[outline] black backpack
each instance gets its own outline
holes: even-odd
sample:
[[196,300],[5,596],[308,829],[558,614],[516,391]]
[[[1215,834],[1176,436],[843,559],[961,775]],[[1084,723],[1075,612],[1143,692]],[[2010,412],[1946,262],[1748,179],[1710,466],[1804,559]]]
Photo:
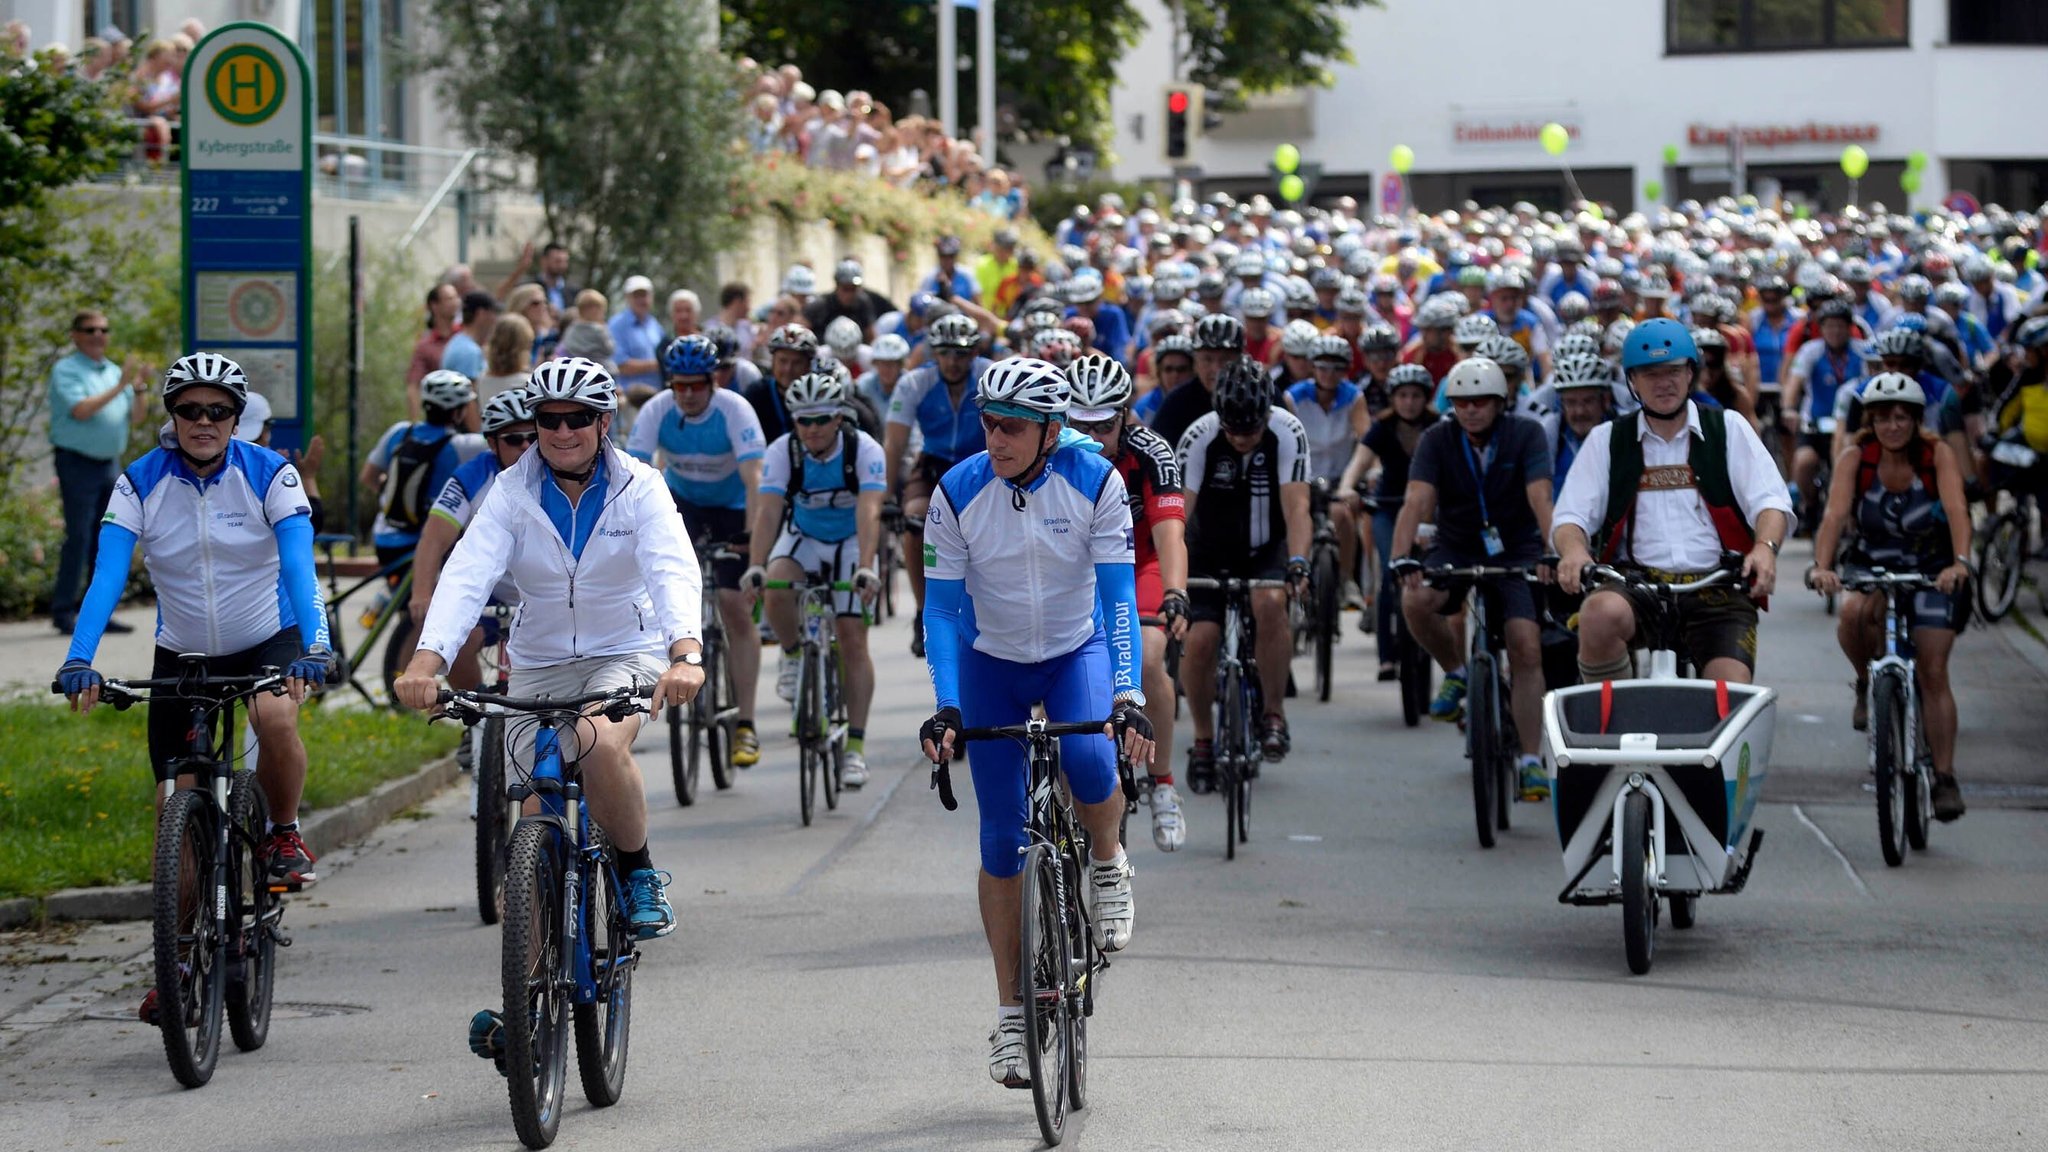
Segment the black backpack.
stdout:
[[434,499],[439,493],[430,487],[435,465],[444,449],[449,447],[450,435],[423,442],[411,433],[420,425],[407,425],[393,448],[381,495],[381,512],[391,530],[417,533],[424,527]]
[[[790,477],[784,512],[784,527],[792,524],[797,501],[805,490],[805,452],[796,434],[793,430],[787,437],[788,444]],[[859,489],[857,476],[858,430],[842,422],[841,436],[842,486],[844,490],[858,495]]]

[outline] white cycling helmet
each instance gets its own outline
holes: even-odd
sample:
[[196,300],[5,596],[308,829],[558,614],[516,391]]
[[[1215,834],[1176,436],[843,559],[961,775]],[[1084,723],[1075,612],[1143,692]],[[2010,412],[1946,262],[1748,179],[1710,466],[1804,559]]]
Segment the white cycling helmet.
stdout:
[[1018,357],[996,363],[983,373],[977,388],[977,404],[983,411],[1001,415],[1019,416],[1044,422],[1064,418],[1070,406],[1072,391],[1064,371],[1055,365],[1039,359]]
[[1082,357],[1067,366],[1066,373],[1071,392],[1071,418],[1082,421],[1097,422],[1108,420],[1133,401],[1134,383],[1130,373],[1121,363],[1105,355],[1095,354]]
[[1527,351],[1515,340],[1501,333],[1485,338],[1478,346],[1477,356],[1492,360],[1504,369],[1528,370],[1530,360]]
[[859,323],[848,316],[840,316],[827,323],[824,334],[824,342],[843,360],[851,358],[856,352],[862,340],[862,331]]
[[469,378],[456,370],[441,369],[429,373],[422,378],[419,385],[421,404],[443,410],[453,410],[462,408],[476,399],[476,391]]
[[908,343],[902,336],[892,333],[878,337],[871,350],[871,362],[901,362],[908,358],[910,351]]
[[1479,314],[1472,314],[1461,317],[1456,323],[1453,342],[1462,347],[1478,348],[1488,337],[1499,334],[1498,326],[1490,316]]
[[1308,358],[1317,363],[1336,361],[1347,369],[1353,357],[1351,344],[1344,338],[1333,333],[1315,337]]
[[1863,386],[1860,397],[1866,409],[1877,404],[1893,403],[1904,404],[1924,409],[1927,402],[1924,390],[1915,379],[1902,373],[1884,372],[1871,377]]
[[784,398],[793,416],[832,414],[838,414],[847,397],[846,386],[836,373],[813,372],[798,377],[785,391]]
[[1617,319],[1608,326],[1602,340],[1602,353],[1610,357],[1618,357],[1624,348],[1627,338],[1632,332],[1636,323],[1626,316]]
[[566,401],[607,413],[616,412],[619,400],[617,387],[609,371],[601,364],[586,358],[573,357],[546,361],[533,371],[526,388],[530,404],[535,408],[546,402]]
[[1613,381],[1609,364],[1596,355],[1580,353],[1563,357],[1555,362],[1549,383],[1559,392],[1581,389],[1611,391]]
[[1460,313],[1456,304],[1446,297],[1440,295],[1431,298],[1416,312],[1414,322],[1418,329],[1454,328],[1460,322]]
[[1245,318],[1269,318],[1277,306],[1277,302],[1272,292],[1263,288],[1247,288],[1240,294],[1238,305],[1240,314]]
[[1283,354],[1298,357],[1309,357],[1313,352],[1316,342],[1320,335],[1314,324],[1304,319],[1291,320],[1284,326],[1281,336],[1281,346]]
[[813,270],[807,266],[799,264],[791,267],[784,276],[780,288],[782,293],[804,297],[816,295],[818,291],[817,279]]
[[1474,356],[1460,361],[1448,372],[1443,381],[1444,394],[1450,399],[1488,397],[1495,397],[1505,401],[1510,394],[1506,377],[1497,363],[1484,357]]
[[165,372],[160,390],[162,400],[167,408],[178,393],[188,388],[201,386],[215,388],[230,394],[239,413],[246,406],[249,389],[248,379],[237,362],[217,353],[199,352],[180,357]]
[[974,320],[962,314],[955,314],[939,318],[928,327],[928,341],[933,348],[972,349],[978,345],[981,333]]
[[514,388],[491,397],[484,405],[481,416],[481,431],[488,435],[515,424],[533,422],[534,418],[528,393],[522,388]]

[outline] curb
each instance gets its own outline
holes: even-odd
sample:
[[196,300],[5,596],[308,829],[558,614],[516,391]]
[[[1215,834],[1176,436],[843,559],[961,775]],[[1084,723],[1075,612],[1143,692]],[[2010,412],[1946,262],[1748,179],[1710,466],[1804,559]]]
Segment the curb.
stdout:
[[[308,841],[319,844],[323,852],[359,841],[400,812],[426,801],[455,780],[459,770],[452,754],[430,762],[412,774],[382,784],[369,793],[339,807],[304,818],[301,831]],[[64,889],[50,894],[39,902],[32,898],[0,899],[0,929],[16,928],[43,920],[131,920],[151,917],[152,887],[147,884],[108,887]]]

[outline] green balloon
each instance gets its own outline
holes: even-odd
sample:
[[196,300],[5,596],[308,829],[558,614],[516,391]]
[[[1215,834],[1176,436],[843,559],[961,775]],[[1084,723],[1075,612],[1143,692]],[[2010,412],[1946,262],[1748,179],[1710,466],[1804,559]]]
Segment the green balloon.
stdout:
[[1301,156],[1299,149],[1291,143],[1282,143],[1276,147],[1274,155],[1274,164],[1277,170],[1284,174],[1293,174],[1298,168]]
[[1406,176],[1412,168],[1415,158],[1414,150],[1406,144],[1399,144],[1392,148],[1389,158],[1390,166],[1395,173]]
[[1558,123],[1553,122],[1544,124],[1539,134],[1539,140],[1546,152],[1555,157],[1563,155],[1569,145],[1569,133],[1565,127]]
[[1928,158],[1927,153],[1918,149],[1909,153],[1906,159],[1906,166],[1908,170],[1915,172],[1924,171]]
[[1841,170],[1852,179],[1861,179],[1868,170],[1870,160],[1867,151],[1859,145],[1850,144],[1844,148],[1840,160]]
[[1645,197],[1652,201],[1661,201],[1663,193],[1663,186],[1659,180],[1650,180],[1645,183],[1644,188]]
[[1662,150],[1663,162],[1666,166],[1675,166],[1678,162],[1680,151],[1676,144],[1666,144]]
[[1290,173],[1284,176],[1279,183],[1279,190],[1282,197],[1286,200],[1292,202],[1299,202],[1303,197],[1306,188],[1300,175]]
[[1902,189],[1909,194],[1916,193],[1921,189],[1921,174],[1917,171],[1909,169],[1902,173],[1899,181]]

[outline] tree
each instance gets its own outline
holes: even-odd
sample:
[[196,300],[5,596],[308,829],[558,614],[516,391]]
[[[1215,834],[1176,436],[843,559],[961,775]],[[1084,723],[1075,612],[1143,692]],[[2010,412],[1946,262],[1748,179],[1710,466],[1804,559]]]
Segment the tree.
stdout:
[[438,88],[470,140],[529,162],[552,237],[569,248],[585,283],[608,284],[625,274],[644,273],[664,284],[708,283],[716,254],[733,235],[727,203],[741,121],[730,64],[716,49],[706,5],[675,0],[457,0],[421,7],[438,47],[413,65],[437,73]]
[[[1062,135],[1101,146],[1110,134],[1110,97],[1119,63],[1148,26],[1132,0],[1000,0],[997,7],[998,101],[1015,117],[1015,129],[1034,136]],[[726,44],[771,66],[795,62],[815,89],[865,90],[901,116],[914,90],[932,90],[936,69],[936,18],[931,3],[885,0],[875,3],[819,3],[815,0],[730,0],[722,6]],[[1228,94],[1327,82],[1328,65],[1350,61],[1344,11],[1380,0],[1168,0],[1175,13],[1180,74]],[[959,24],[963,59],[973,46],[973,13],[963,10]]]

